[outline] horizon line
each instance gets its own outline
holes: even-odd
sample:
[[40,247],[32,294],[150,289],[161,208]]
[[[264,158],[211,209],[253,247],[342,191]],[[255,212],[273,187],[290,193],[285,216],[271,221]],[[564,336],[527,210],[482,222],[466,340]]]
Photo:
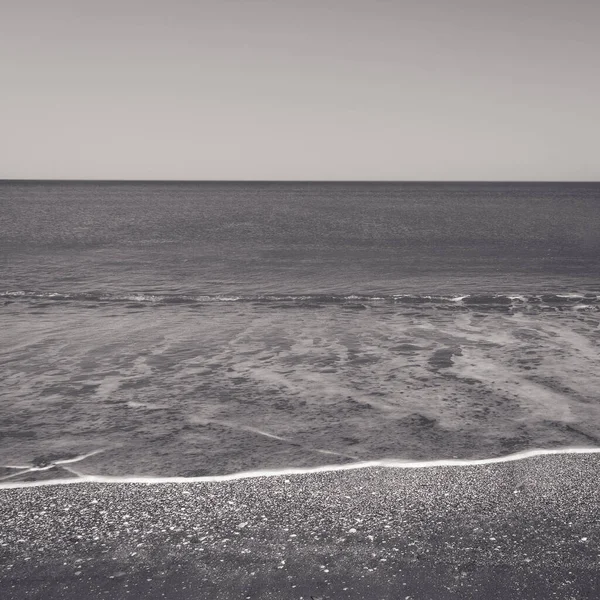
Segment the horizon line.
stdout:
[[136,178],[126,179],[102,178],[0,178],[0,183],[226,183],[230,184],[237,183],[256,183],[260,184],[271,183],[392,183],[405,184],[464,183],[521,183],[578,184],[599,184],[600,180],[587,180],[515,179],[388,179],[140,179]]

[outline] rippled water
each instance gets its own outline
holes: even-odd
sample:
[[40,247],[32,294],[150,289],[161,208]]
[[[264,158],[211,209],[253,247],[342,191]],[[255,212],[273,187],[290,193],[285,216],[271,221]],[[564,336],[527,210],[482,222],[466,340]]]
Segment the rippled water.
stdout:
[[[6,481],[30,477],[63,477],[86,473],[116,475],[197,475],[229,473],[248,469],[306,466],[388,458],[422,459],[491,457],[535,447],[597,446],[600,435],[600,261],[600,186],[575,184],[197,184],[1,183],[0,188],[0,464]],[[77,457],[98,450],[103,451],[79,461]]]

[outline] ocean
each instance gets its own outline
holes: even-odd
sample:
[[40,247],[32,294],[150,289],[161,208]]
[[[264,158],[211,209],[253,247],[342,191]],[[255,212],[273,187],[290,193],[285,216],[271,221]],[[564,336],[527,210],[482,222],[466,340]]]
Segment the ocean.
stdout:
[[389,459],[420,460],[494,458],[525,450],[600,446],[600,184],[546,183],[0,182],[0,482],[94,476],[197,477],[266,469],[301,468]]

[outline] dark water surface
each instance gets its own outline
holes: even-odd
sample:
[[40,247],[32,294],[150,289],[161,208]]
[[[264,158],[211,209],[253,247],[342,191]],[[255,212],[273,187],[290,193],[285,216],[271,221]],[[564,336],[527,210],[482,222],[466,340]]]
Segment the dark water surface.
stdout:
[[97,450],[103,451],[83,460],[20,476],[55,477],[85,473],[116,475],[197,475],[386,458],[490,457],[534,447],[597,446],[600,440],[600,184],[368,183],[0,183],[0,463],[3,476],[14,480],[17,466],[41,468]]

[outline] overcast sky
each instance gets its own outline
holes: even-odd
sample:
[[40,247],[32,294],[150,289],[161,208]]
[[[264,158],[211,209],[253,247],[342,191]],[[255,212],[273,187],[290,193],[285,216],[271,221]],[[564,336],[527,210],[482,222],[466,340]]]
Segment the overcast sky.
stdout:
[[0,0],[0,178],[225,179],[551,180],[600,180],[600,1],[594,0],[97,0]]

